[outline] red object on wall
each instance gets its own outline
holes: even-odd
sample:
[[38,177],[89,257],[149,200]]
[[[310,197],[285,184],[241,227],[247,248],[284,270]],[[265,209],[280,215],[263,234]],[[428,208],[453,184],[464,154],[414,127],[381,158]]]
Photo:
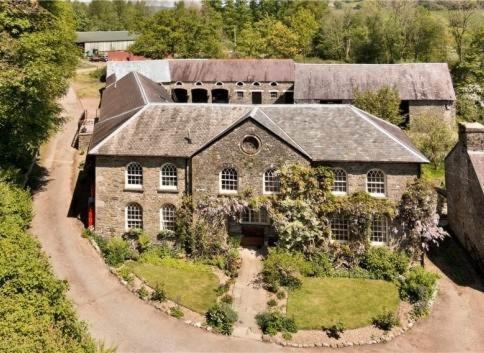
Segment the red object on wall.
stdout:
[[95,183],[91,183],[90,192],[90,196],[88,200],[88,210],[87,225],[89,228],[95,226]]
[[88,211],[88,227],[94,227],[95,223],[95,212],[94,205],[90,205]]

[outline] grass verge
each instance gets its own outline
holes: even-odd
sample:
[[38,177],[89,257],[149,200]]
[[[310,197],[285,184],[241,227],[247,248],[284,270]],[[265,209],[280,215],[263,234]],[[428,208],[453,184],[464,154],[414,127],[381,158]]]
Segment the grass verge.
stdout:
[[376,280],[344,278],[303,278],[303,283],[300,289],[295,290],[289,293],[287,308],[287,315],[294,318],[299,329],[320,329],[341,322],[349,329],[361,327],[371,324],[372,318],[381,313],[388,310],[396,312],[400,301],[397,287],[391,282]]
[[165,258],[152,263],[150,262],[129,262],[126,264],[133,273],[142,278],[153,288],[157,286],[163,286],[169,299],[175,301],[184,306],[190,309],[203,314],[213,305],[216,303],[216,290],[220,284],[218,279],[209,266],[201,264],[189,262],[181,259]]

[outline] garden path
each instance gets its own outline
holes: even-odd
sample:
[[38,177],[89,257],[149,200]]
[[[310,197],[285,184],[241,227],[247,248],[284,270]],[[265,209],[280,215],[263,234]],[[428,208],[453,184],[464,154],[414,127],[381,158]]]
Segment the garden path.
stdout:
[[258,280],[258,276],[262,269],[262,255],[258,250],[247,248],[241,248],[239,252],[241,257],[242,262],[240,270],[233,289],[234,304],[234,308],[237,312],[239,317],[234,329],[234,336],[243,337],[252,337],[256,338],[261,336],[261,332],[258,327],[255,318],[258,313],[265,310],[268,297],[267,293]]

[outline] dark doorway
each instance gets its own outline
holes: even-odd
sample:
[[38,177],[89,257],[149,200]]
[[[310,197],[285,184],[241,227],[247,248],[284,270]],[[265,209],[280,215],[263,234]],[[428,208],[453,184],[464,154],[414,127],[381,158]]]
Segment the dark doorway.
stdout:
[[252,104],[262,104],[262,92],[258,91],[252,91]]
[[409,101],[407,100],[402,100],[400,103],[399,110],[400,114],[404,119],[403,126],[407,126],[409,122]]
[[186,89],[181,88],[177,88],[172,90],[172,98],[174,102],[179,103],[187,103],[188,101],[188,93]]
[[320,99],[319,104],[342,104],[342,100],[321,100]]
[[287,104],[293,104],[294,102],[294,92],[292,91],[286,91],[284,94],[284,103]]
[[212,92],[212,103],[229,103],[229,94],[227,89],[223,89],[219,88],[220,89],[213,89]]
[[196,88],[198,89],[192,89],[192,102],[195,103],[208,103],[208,93],[206,89],[200,88]]
[[256,225],[242,225],[242,233],[243,235],[241,239],[241,246],[256,246],[260,247],[264,245],[264,226]]

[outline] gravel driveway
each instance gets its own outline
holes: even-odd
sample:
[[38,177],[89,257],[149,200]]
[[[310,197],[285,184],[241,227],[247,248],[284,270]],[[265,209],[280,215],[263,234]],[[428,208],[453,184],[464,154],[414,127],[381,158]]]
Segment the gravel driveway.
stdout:
[[[64,110],[71,118],[60,132],[50,140],[41,157],[42,164],[48,171],[44,187],[34,195],[35,217],[33,223],[33,232],[39,239],[53,266],[56,275],[70,283],[69,296],[74,303],[81,318],[87,322],[93,336],[109,344],[118,346],[118,352],[255,352],[292,351],[282,347],[249,339],[218,336],[186,325],[182,322],[162,314],[127,291],[108,271],[102,260],[85,239],[80,237],[82,226],[78,220],[67,216],[77,175],[76,151],[69,146],[76,129],[76,120],[82,109],[74,92],[71,88],[63,100]],[[484,295],[482,284],[477,279],[470,285],[458,285],[442,273],[441,290],[431,316],[419,323],[408,333],[387,344],[341,349],[342,352],[479,352],[484,352]],[[323,352],[331,349],[306,349],[305,352]]]

